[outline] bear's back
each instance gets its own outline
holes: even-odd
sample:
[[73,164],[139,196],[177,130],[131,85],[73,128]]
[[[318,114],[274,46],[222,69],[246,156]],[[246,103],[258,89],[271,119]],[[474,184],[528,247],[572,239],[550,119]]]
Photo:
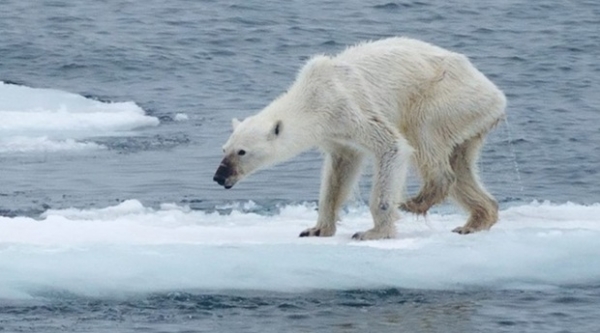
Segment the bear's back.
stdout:
[[422,41],[404,37],[395,37],[371,42],[364,42],[348,48],[331,59],[335,62],[349,66],[359,72],[363,78],[375,86],[383,84],[389,89],[400,90],[412,90],[416,86],[438,80],[441,73],[445,72],[449,74],[454,73],[458,76],[469,76],[476,75],[477,70],[472,65],[466,56],[442,48]]
[[407,64],[424,61],[435,58],[446,58],[463,57],[461,55],[431,44],[422,41],[404,37],[395,37],[371,42],[364,42],[348,48],[333,58],[349,64],[360,64],[384,62],[386,58],[395,61],[403,61]]
[[[355,96],[366,94],[370,98],[363,98],[371,103],[371,107],[378,109],[393,123],[400,124],[401,128],[411,127],[404,122],[414,118],[427,118],[434,113],[441,124],[451,124],[453,119],[469,114],[474,119],[483,119],[482,126],[494,122],[503,115],[506,102],[503,93],[468,60],[465,56],[422,41],[401,37],[396,37],[372,42],[362,43],[347,49],[331,60],[349,66],[360,79],[345,83],[346,88]],[[474,131],[482,131],[479,127]]]

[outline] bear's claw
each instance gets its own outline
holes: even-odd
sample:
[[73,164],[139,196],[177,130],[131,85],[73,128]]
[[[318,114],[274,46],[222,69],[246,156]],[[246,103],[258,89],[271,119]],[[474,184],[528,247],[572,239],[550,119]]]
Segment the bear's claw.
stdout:
[[308,229],[300,233],[299,237],[320,236],[320,229],[315,229],[317,230],[312,229]]
[[357,240],[362,240],[362,235],[365,233],[361,232],[355,232],[357,233],[353,234],[352,239]]
[[452,230],[452,232],[457,233],[463,235],[469,234],[473,233],[477,231],[475,228],[460,226],[462,227],[456,227],[456,228]]
[[326,228],[320,228],[314,227],[305,230],[300,233],[299,237],[310,237],[314,236],[319,237],[326,237],[333,236],[335,233],[335,227],[334,229]]

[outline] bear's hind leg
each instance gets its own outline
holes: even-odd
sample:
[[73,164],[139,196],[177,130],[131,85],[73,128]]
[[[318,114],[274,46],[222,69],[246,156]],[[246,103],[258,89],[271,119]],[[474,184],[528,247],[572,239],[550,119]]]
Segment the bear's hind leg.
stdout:
[[[441,159],[434,157],[440,155],[440,153],[425,153],[432,151],[428,148],[424,148],[417,151],[416,157],[417,159],[417,164],[423,180],[423,184],[419,192],[416,196],[401,204],[400,208],[405,211],[420,215],[425,215],[432,206],[445,200],[449,193],[451,188],[455,182],[456,176],[447,159]],[[448,156],[447,154],[441,153],[441,156]]]
[[466,141],[460,145],[456,147],[451,158],[451,164],[456,176],[456,182],[451,189],[451,196],[464,208],[469,211],[470,217],[464,226],[456,228],[452,231],[461,234],[466,234],[489,229],[498,221],[498,204],[493,198],[484,188],[478,179],[476,162],[478,157],[479,151],[483,143],[483,137],[480,135]]
[[299,237],[318,236],[333,236],[336,231],[336,223],[338,219],[338,213],[341,207],[350,195],[353,187],[359,176],[363,159],[363,154],[351,148],[343,147],[336,147],[326,156],[323,171],[319,202],[319,211],[318,220],[315,227],[307,229],[300,233]]

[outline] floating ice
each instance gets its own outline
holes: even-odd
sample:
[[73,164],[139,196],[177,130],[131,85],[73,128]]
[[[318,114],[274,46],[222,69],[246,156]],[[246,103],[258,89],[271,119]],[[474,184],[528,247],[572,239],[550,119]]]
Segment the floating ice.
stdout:
[[574,284],[600,283],[600,205],[535,203],[509,208],[501,212],[501,220],[491,231],[465,236],[450,233],[451,229],[464,222],[465,216],[454,214],[431,214],[426,219],[406,216],[398,223],[397,239],[363,242],[351,241],[353,232],[371,227],[371,218],[366,207],[346,213],[334,238],[298,238],[299,231],[313,225],[317,215],[313,205],[286,206],[274,217],[235,211],[228,215],[195,211],[173,204],[163,204],[159,210],[146,207],[134,199],[115,206],[98,209],[48,210],[38,218],[22,217],[0,217],[0,298],[28,297],[44,290],[58,290],[87,295],[98,295],[197,289],[214,291],[228,289],[291,291],[322,289],[374,288],[384,287],[437,289],[452,289],[476,287],[497,288],[542,288]]
[[105,149],[105,146],[91,142],[78,142],[73,139],[55,140],[49,138],[45,136],[39,137],[27,137],[19,136],[17,137],[13,137],[9,139],[0,139],[0,153],[29,152],[42,151],[47,152],[70,151],[97,149]]
[[111,135],[120,135],[142,127],[157,126],[159,122],[157,118],[146,115],[143,109],[132,102],[109,103],[86,98],[80,95],[52,89],[43,89],[0,83],[0,149],[0,153],[15,152],[79,150],[86,149],[97,149],[102,147],[88,140],[93,137]]
[[174,118],[175,121],[185,121],[189,120],[189,116],[187,114],[181,113],[177,113]]

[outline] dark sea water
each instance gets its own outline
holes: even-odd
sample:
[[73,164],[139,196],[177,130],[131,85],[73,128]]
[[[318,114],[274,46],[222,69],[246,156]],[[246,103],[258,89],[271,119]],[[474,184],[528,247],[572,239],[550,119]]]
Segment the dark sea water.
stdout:
[[[231,191],[224,191],[212,181],[233,117],[243,118],[260,110],[289,86],[305,60],[317,53],[335,53],[356,42],[400,35],[421,39],[470,56],[473,63],[505,92],[508,99],[508,122],[499,126],[489,137],[480,161],[482,180],[504,209],[536,200],[587,205],[600,203],[600,7],[599,1],[465,1],[285,1],[75,1],[57,0],[40,2],[0,0],[0,81],[35,88],[51,88],[106,102],[134,102],[161,124],[137,129],[127,135],[99,135],[87,140],[107,148],[101,150],[0,153],[0,216],[36,218],[47,209],[90,209],[107,207],[133,198],[156,210],[163,202],[187,206],[193,210],[211,212],[225,205],[252,200],[258,204],[260,214],[271,214],[282,206],[317,200],[322,156],[317,152],[308,152],[282,165],[257,173]],[[600,279],[588,283],[537,288],[497,289],[490,286],[454,289],[384,288],[296,292],[225,289],[203,291],[171,288],[159,292],[96,296],[55,290],[42,290],[25,299],[0,298],[0,332],[536,332],[600,332]],[[369,178],[361,180],[361,197],[368,198]],[[411,177],[409,191],[415,191],[419,183]],[[10,247],[0,243],[0,251]]]

